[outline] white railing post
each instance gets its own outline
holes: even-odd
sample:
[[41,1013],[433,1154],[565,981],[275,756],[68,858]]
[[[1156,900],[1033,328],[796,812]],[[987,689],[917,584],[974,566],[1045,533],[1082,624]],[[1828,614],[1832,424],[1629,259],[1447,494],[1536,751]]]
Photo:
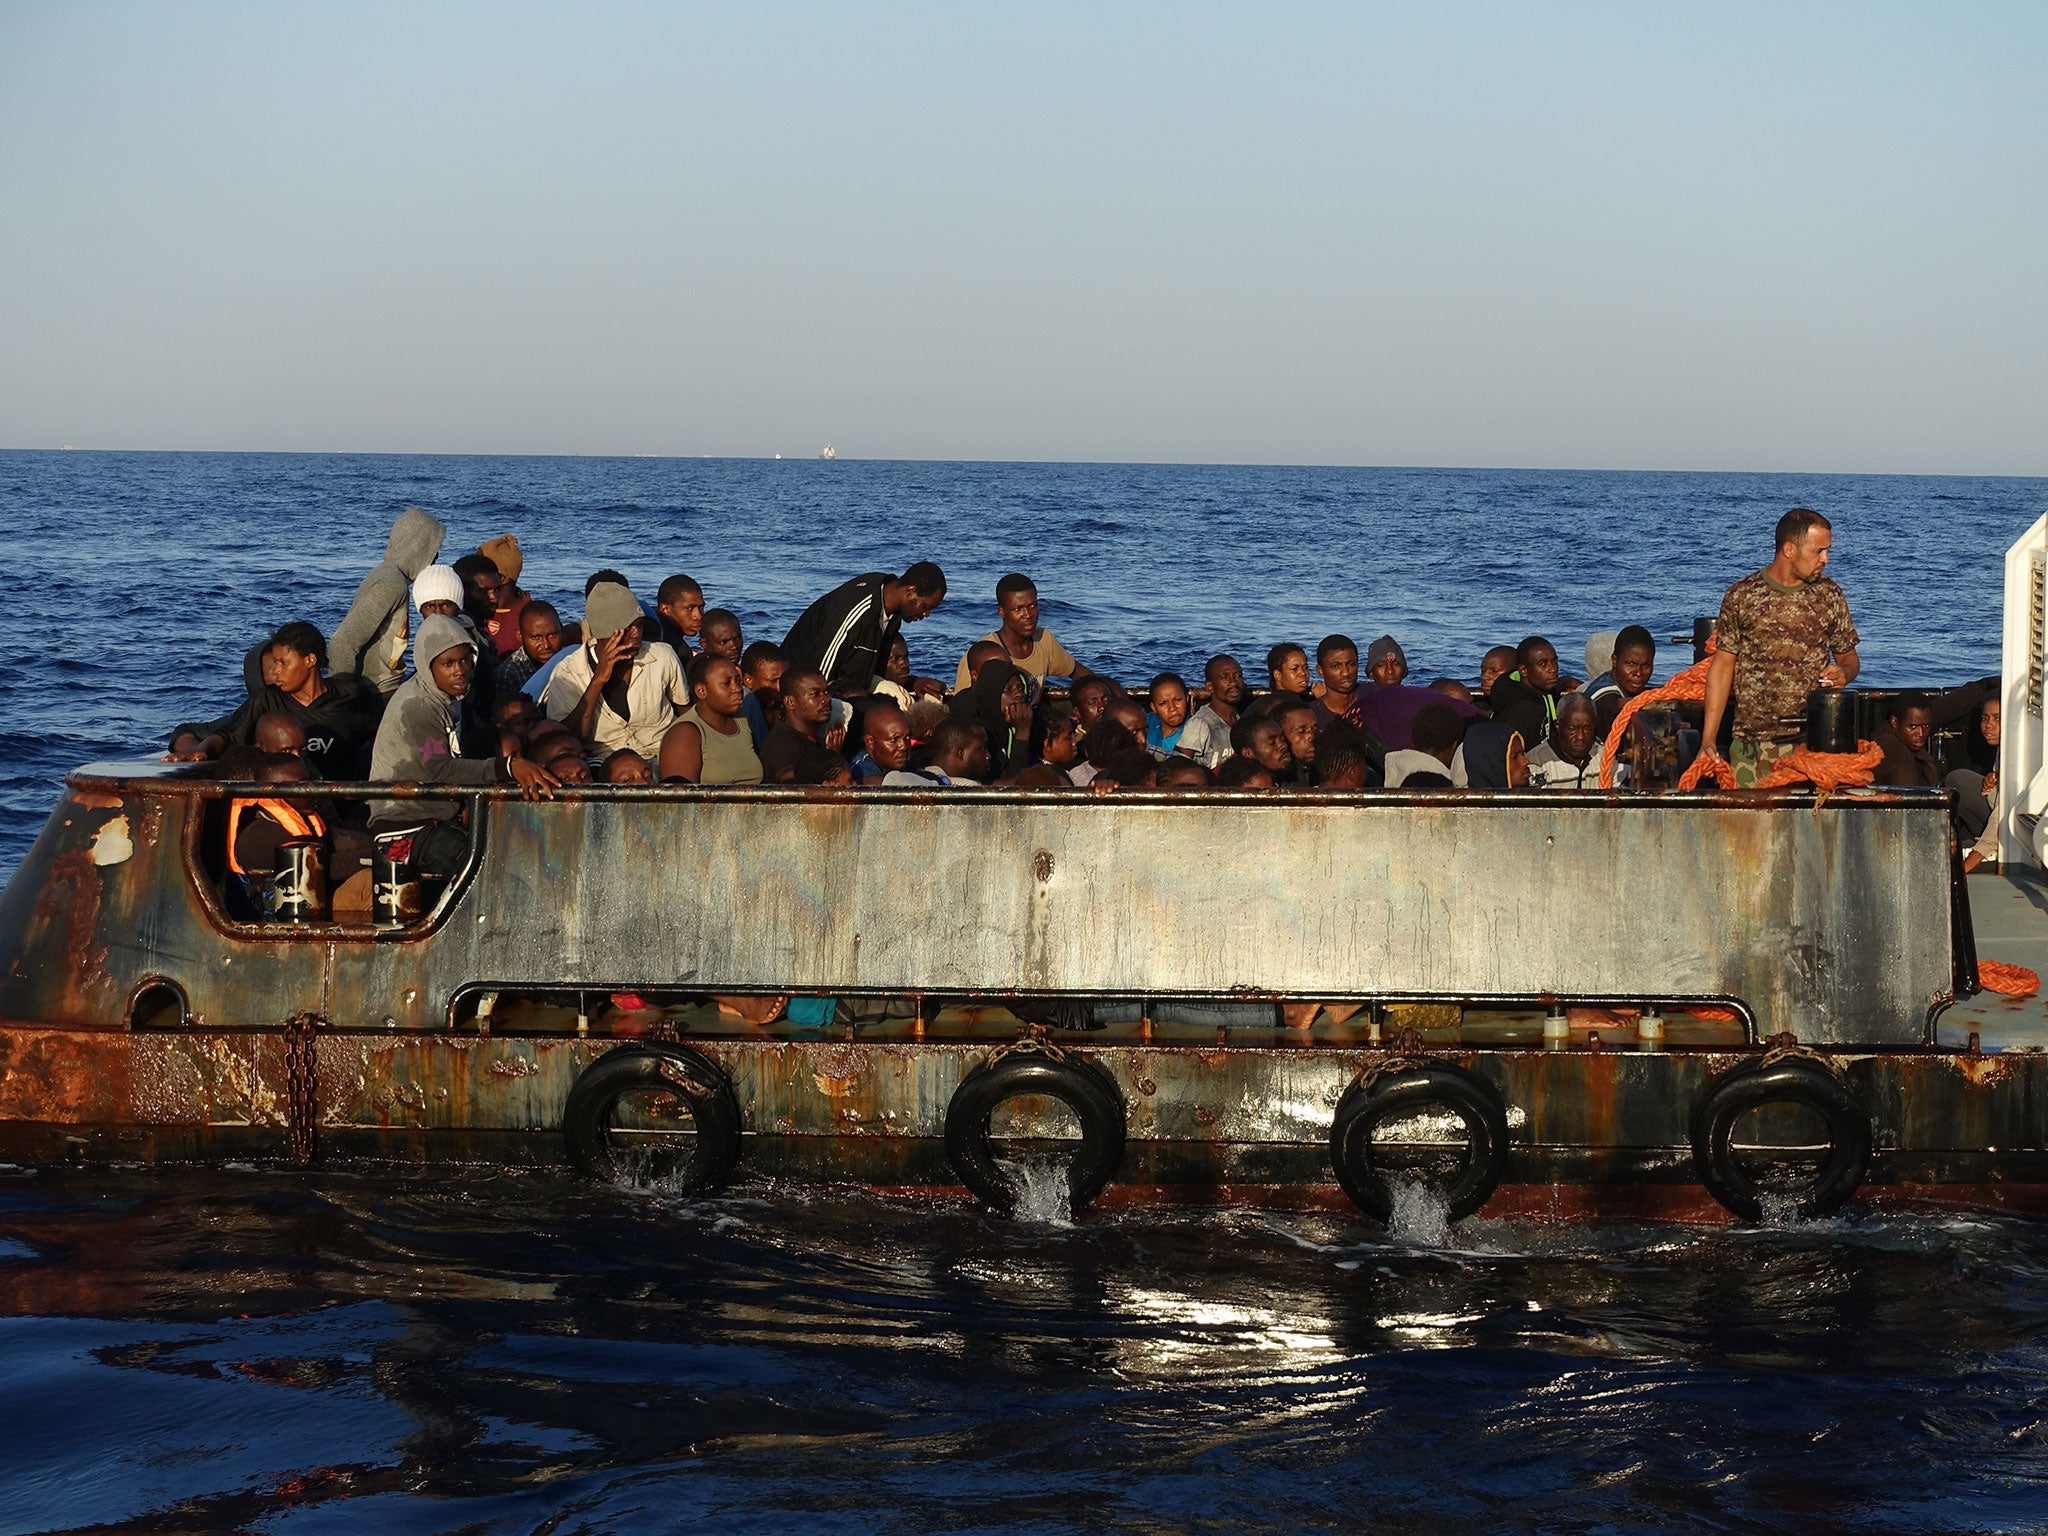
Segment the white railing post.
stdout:
[[2048,809],[2048,725],[2044,725],[2044,691],[2048,685],[2048,520],[2044,515],[2008,548],[2005,564],[2001,740],[1998,765],[1999,778],[2000,860],[2004,864],[2045,863],[2038,833],[2045,824],[2039,820]]

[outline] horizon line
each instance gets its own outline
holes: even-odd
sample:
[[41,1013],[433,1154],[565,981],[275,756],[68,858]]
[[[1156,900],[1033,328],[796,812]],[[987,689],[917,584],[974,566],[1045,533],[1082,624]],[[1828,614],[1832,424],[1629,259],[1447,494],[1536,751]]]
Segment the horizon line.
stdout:
[[2048,480],[2048,474],[1949,470],[1739,469],[1627,465],[1589,466],[1498,464],[1345,463],[1299,460],[1164,460],[1142,459],[981,458],[930,456],[862,456],[839,452],[828,458],[821,454],[656,453],[652,452],[420,450],[239,448],[119,448],[64,444],[53,446],[0,445],[0,454],[190,455],[195,456],[478,459],[562,459],[742,463],[919,464],[932,465],[1160,468],[1165,469],[1274,469],[1460,472],[1467,473],[1708,475],[1950,479]]

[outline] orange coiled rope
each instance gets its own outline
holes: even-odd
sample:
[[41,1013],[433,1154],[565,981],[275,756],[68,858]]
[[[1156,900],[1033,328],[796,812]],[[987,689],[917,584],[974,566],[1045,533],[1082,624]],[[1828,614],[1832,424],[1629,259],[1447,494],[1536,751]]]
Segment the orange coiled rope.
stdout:
[[2030,996],[2040,989],[2040,977],[2035,971],[2025,967],[1993,960],[1980,959],[1977,963],[1978,980],[1983,988],[2006,995],[2018,997]]
[[[1824,796],[1842,787],[1870,785],[1883,756],[1882,749],[1869,742],[1860,742],[1858,751],[1851,754],[1821,754],[1801,746],[1777,761],[1756,787],[1761,789],[1810,784]],[[1647,689],[1625,703],[1610,730],[1603,753],[1600,781],[1603,788],[1612,787],[1619,748],[1629,723],[1637,711],[1653,703],[1705,701],[1707,678],[1716,647],[1709,639],[1707,656],[1677,674],[1657,689]],[[1679,779],[1678,789],[1690,791],[1710,776],[1723,789],[1736,789],[1734,768],[1707,744]]]

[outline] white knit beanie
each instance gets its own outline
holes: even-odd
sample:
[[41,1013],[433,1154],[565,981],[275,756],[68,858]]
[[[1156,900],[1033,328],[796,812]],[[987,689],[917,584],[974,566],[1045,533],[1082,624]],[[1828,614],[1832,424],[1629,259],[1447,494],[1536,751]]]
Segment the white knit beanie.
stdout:
[[412,599],[415,610],[423,610],[425,603],[437,601],[451,601],[460,606],[464,600],[463,584],[460,576],[451,566],[436,564],[424,568],[412,584]]

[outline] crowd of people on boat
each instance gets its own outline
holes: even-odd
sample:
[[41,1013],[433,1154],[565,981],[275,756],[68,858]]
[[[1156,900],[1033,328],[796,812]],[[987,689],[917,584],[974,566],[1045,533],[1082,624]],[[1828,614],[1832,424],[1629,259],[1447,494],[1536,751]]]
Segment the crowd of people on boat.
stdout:
[[[380,839],[430,878],[453,873],[469,855],[461,798],[431,793],[511,782],[532,798],[582,784],[804,785],[936,789],[992,784],[1042,790],[1461,789],[1597,790],[1617,716],[1652,684],[1658,642],[1641,623],[1594,634],[1584,647],[1585,678],[1570,675],[1551,639],[1534,635],[1483,652],[1476,679],[1415,680],[1397,638],[1279,641],[1258,658],[1265,686],[1255,691],[1239,656],[1213,654],[1196,682],[1169,670],[1133,686],[1085,664],[1040,621],[1038,587],[1027,574],[1007,573],[994,586],[997,625],[965,650],[946,681],[915,673],[904,627],[928,617],[948,596],[946,574],[932,562],[854,577],[812,601],[780,641],[745,639],[739,618],[684,573],[663,578],[646,601],[619,569],[592,572],[574,611],[524,589],[522,547],[510,533],[442,565],[443,524],[415,507],[404,511],[331,640],[303,618],[286,621],[245,656],[246,699],[228,716],[172,732],[172,759],[217,762],[221,776],[268,785],[314,779],[411,784],[409,797],[370,802],[366,827],[331,827],[302,800],[256,795],[237,804],[228,867],[260,878],[285,840],[328,839],[337,866],[364,863],[369,839]],[[1844,687],[1858,674],[1857,637],[1842,590],[1824,575],[1832,530],[1820,514],[1799,508],[1780,519],[1772,564],[1732,585],[1722,605],[1704,703],[1642,718],[1605,779],[1626,788],[1667,788],[1696,754],[1726,755],[1738,784],[1753,784],[1799,740],[1810,691]],[[1995,848],[1997,679],[1891,701],[1878,782],[1953,787],[1974,863]],[[1941,727],[1968,726],[1954,761],[1938,755]]]

